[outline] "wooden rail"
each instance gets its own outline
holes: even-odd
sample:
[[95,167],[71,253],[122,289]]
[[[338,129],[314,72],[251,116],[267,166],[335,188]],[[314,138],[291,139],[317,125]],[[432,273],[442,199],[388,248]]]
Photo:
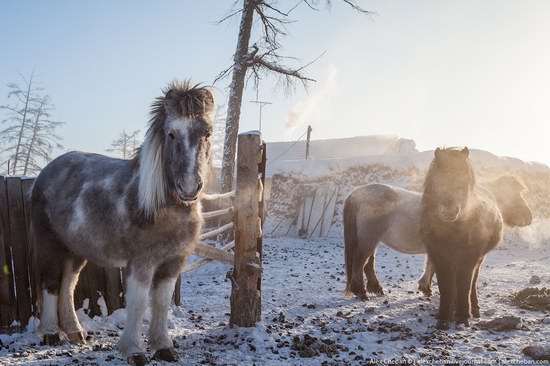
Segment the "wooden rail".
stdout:
[[204,233],[199,236],[199,239],[202,240],[213,238],[220,234],[229,230],[233,228],[235,223],[231,222],[229,223],[224,225],[216,229]]
[[232,213],[234,209],[233,207],[228,207],[230,208],[222,209],[218,210],[209,212],[204,212],[202,215],[203,219],[208,219],[225,215],[226,214]]
[[[182,273],[184,273],[192,271],[201,267],[206,264],[207,264],[213,261],[213,259],[206,257],[204,258],[199,260],[195,262],[188,266],[186,266]],[[235,244],[235,241],[231,241],[230,243],[221,248],[213,248],[219,251],[223,251],[225,252],[229,250],[234,248]],[[231,258],[231,263],[227,263],[229,264],[233,264],[234,262],[234,255],[230,254],[232,259]]]

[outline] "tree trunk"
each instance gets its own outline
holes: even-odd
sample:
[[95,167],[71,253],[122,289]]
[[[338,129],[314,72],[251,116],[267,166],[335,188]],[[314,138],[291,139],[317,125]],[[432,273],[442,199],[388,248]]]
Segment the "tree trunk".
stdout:
[[227,192],[232,190],[235,158],[236,146],[239,126],[242,98],[243,94],[247,67],[245,63],[248,50],[252,27],[255,4],[256,0],[244,0],[243,5],[243,9],[236,51],[234,55],[234,61],[226,121],[225,135],[221,177],[221,192]]
[[23,175],[26,175],[28,170],[28,166],[32,152],[34,144],[36,143],[36,136],[38,128],[39,120],[41,116],[42,112],[42,109],[45,103],[45,98],[43,98],[40,103],[39,107],[36,114],[35,122],[33,128],[33,134],[30,142],[28,146],[26,155],[25,160],[25,164],[23,172]]
[[32,71],[28,86],[25,101],[25,105],[23,113],[21,126],[20,130],[14,158],[13,171],[13,175],[16,175],[16,171],[19,155],[20,148],[25,126],[26,120],[30,99],[34,70]]

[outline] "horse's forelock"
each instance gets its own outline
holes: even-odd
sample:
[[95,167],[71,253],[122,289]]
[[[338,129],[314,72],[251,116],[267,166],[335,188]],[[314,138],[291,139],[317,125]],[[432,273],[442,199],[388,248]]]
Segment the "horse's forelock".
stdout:
[[174,118],[193,120],[204,116],[206,121],[210,123],[210,115],[214,109],[214,99],[208,88],[197,85],[192,86],[189,80],[181,82],[175,81],[169,84],[164,91],[164,95],[156,99],[152,105],[150,126],[146,133],[145,141],[136,154],[136,159],[139,163],[139,205],[141,210],[147,217],[151,217],[154,212],[165,205],[167,196],[164,162],[165,159],[163,149],[166,140],[165,125],[170,114],[174,114]]
[[208,115],[212,113],[215,106],[212,94],[208,88],[199,85],[199,84],[192,86],[188,80],[183,82],[173,81],[164,91],[165,96],[161,98],[166,109],[175,115],[176,118],[187,118],[194,119],[204,115]]
[[435,177],[439,170],[444,169],[448,169],[455,173],[457,169],[466,169],[466,172],[470,189],[473,189],[476,183],[476,177],[474,169],[468,156],[463,152],[466,150],[460,150],[456,148],[449,148],[439,149],[436,150],[436,158],[433,159],[427,172],[423,187],[424,189],[424,196],[429,195],[434,189],[434,183]]

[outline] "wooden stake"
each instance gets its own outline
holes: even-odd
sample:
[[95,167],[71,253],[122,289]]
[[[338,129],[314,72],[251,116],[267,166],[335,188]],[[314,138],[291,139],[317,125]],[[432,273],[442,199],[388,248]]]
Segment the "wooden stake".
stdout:
[[261,274],[261,262],[257,250],[257,240],[260,233],[258,229],[259,215],[259,206],[258,201],[260,194],[258,180],[258,165],[262,160],[262,141],[260,133],[245,133],[238,136],[238,149],[236,195],[235,203],[236,213],[235,238],[235,262],[233,272],[229,272],[228,276],[232,282],[230,326],[252,327],[260,321],[261,311],[261,295],[258,285]]

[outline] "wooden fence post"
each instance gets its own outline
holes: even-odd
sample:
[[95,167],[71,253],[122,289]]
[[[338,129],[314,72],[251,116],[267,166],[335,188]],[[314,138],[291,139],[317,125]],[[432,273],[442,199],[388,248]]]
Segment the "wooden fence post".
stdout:
[[24,208],[24,197],[22,189],[21,179],[16,177],[9,177],[7,180],[8,204],[10,223],[12,250],[13,257],[12,258],[14,270],[16,295],[19,320],[24,327],[32,314],[32,303],[28,263],[27,241],[27,233]]
[[232,282],[230,326],[252,327],[261,320],[261,293],[258,285],[261,277],[261,261],[257,251],[258,247],[258,239],[261,235],[261,221],[259,215],[259,203],[263,194],[261,185],[258,178],[258,166],[262,161],[262,142],[261,133],[243,133],[238,136],[238,150],[235,206],[236,210],[235,229],[235,260],[233,272],[229,272],[228,276]]
[[11,255],[11,238],[9,222],[6,180],[4,176],[0,176],[0,267],[0,327],[9,327],[13,321],[17,319],[17,314],[14,287],[13,269]]

